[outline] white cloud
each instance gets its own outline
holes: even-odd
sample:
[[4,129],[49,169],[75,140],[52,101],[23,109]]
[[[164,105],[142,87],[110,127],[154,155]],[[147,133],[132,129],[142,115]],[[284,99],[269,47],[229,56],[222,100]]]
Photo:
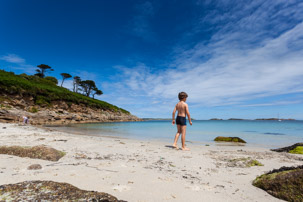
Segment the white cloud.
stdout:
[[[218,106],[240,104],[248,100],[259,98],[303,92],[303,21],[303,16],[293,4],[289,3],[282,4],[278,1],[271,6],[269,2],[263,3],[259,2],[249,6],[253,8],[260,6],[254,13],[247,15],[249,8],[244,8],[243,12],[238,8],[238,13],[228,13],[219,19],[214,19],[214,24],[228,16],[229,22],[221,24],[219,30],[213,34],[211,39],[207,43],[203,41],[196,44],[193,48],[185,50],[178,46],[175,56],[176,60],[172,61],[171,68],[154,72],[148,66],[139,63],[136,67],[120,67],[122,71],[121,81],[114,85],[121,87],[117,90],[121,96],[131,95],[135,98],[141,96],[149,99],[151,106],[156,99],[164,103],[176,102],[178,92],[185,91],[190,95],[188,101],[195,106]],[[286,20],[294,14],[296,17],[291,24]],[[272,18],[271,13],[280,20],[272,19],[272,23],[268,20]],[[303,7],[302,2],[296,6]],[[282,7],[277,11],[274,7]]]
[[302,102],[298,100],[296,101],[282,101],[267,103],[250,104],[244,105],[240,105],[240,107],[265,107],[270,106],[285,105],[290,105],[302,103]]
[[0,57],[0,60],[3,60],[7,62],[12,63],[20,64],[25,63],[25,59],[22,58],[17,55],[13,54],[6,54],[8,55],[4,55]]
[[25,73],[29,74],[33,74],[37,71],[34,71],[38,68],[32,65],[28,64],[27,65],[25,59],[15,54],[6,54],[8,55],[4,55],[0,56],[0,60],[3,60],[9,63],[13,63],[13,65],[5,65],[9,68],[15,70],[21,70]]
[[17,70],[21,70],[25,73],[29,74],[33,74],[36,73],[36,69],[38,68],[32,65],[24,64],[19,64],[19,66],[13,66],[10,68]]

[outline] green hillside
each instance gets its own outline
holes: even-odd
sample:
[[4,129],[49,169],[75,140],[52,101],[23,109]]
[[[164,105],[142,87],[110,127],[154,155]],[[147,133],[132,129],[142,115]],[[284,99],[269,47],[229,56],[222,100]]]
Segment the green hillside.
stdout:
[[0,70],[0,95],[14,95],[18,94],[24,96],[33,97],[35,104],[42,106],[47,106],[51,107],[52,101],[64,101],[68,104],[83,104],[88,107],[101,109],[113,111],[117,112],[120,111],[127,114],[131,114],[129,112],[123,109],[113,105],[106,102],[91,98],[78,93],[72,92],[65,88],[57,86],[54,82],[45,78],[41,78],[37,76],[30,76],[25,74],[17,75],[12,72],[7,72],[3,70]]

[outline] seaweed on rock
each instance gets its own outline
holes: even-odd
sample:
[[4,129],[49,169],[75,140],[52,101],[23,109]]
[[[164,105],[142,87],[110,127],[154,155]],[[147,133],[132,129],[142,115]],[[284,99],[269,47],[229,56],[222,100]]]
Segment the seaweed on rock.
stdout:
[[27,157],[35,159],[39,159],[53,161],[57,161],[65,155],[65,152],[59,151],[53,148],[44,146],[43,145],[41,146],[27,147],[15,146],[0,146],[0,154],[4,154],[17,156],[22,157]]
[[297,154],[303,154],[302,150],[303,151],[302,147],[303,149],[303,143],[296,143],[296,144],[286,147],[275,149],[271,149],[271,151],[281,152],[285,152]]
[[247,142],[242,139],[238,137],[229,137],[219,136],[215,138],[214,141],[219,141],[230,142],[245,143]]
[[270,194],[280,199],[296,202],[303,201],[303,165],[296,167],[282,167],[279,169],[275,169],[265,174],[258,177],[253,181],[253,185],[264,190]]
[[110,202],[124,202],[121,200],[119,200],[115,197],[109,194],[102,192],[90,191],[82,190],[70,184],[66,183],[62,183],[50,181],[26,181],[21,183],[2,185],[0,187],[0,201],[87,201]]

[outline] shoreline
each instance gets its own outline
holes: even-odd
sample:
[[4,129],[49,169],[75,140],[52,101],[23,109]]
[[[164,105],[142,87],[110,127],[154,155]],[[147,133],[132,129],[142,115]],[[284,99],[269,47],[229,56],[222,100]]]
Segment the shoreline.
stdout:
[[[251,183],[256,177],[269,171],[284,166],[294,166],[302,164],[302,157],[299,155],[273,152],[265,148],[247,146],[220,146],[216,145],[206,146],[192,144],[188,145],[192,151],[173,150],[167,142],[155,140],[139,140],[128,138],[78,135],[35,126],[0,123],[0,146],[28,146],[45,145],[66,152],[66,155],[57,162],[52,162],[38,159],[22,158],[14,156],[0,154],[0,185],[20,182],[28,180],[49,180],[69,183],[81,189],[98,191],[108,193],[121,200],[134,201],[198,201],[202,201],[282,201],[255,187]],[[261,162],[265,166],[243,167],[231,164],[230,160],[250,157]],[[28,166],[37,163],[42,166],[42,170],[27,170]]]
[[[138,141],[149,141],[164,142],[168,144],[173,143],[173,138],[174,140],[175,133],[172,133],[170,138],[166,137],[160,138],[151,138],[143,136],[142,137],[134,136],[124,136],[116,134],[114,135],[108,133],[106,134],[100,134],[101,130],[98,129],[94,129],[90,128],[87,133],[87,131],[83,128],[76,128],[79,130],[75,131],[76,127],[72,127],[72,125],[83,124],[87,124],[85,123],[73,123],[75,124],[57,125],[33,125],[36,127],[49,130],[54,130],[58,132],[61,132],[71,134],[75,134],[83,136],[107,137],[109,138],[132,139]],[[249,147],[256,148],[271,149],[275,149],[281,147],[289,146],[289,144],[273,145],[269,145],[265,143],[254,143],[248,142],[245,144],[238,143],[234,142],[217,142],[213,140],[205,141],[195,140],[191,140],[190,133],[190,131],[186,139],[186,143],[193,144],[197,146],[201,146],[204,147],[205,145],[214,146],[226,146]],[[121,123],[127,122],[125,123],[132,122],[138,122],[136,121],[124,121]],[[88,123],[91,124],[103,124],[104,122],[100,122],[98,123]],[[122,122],[105,122],[107,123],[120,123]],[[179,144],[181,144],[181,138],[179,138]],[[96,132],[97,133],[91,132],[95,130]],[[295,144],[297,142],[295,142],[291,144]],[[73,130],[68,130],[69,128]],[[60,129],[60,128],[64,128],[65,129]]]

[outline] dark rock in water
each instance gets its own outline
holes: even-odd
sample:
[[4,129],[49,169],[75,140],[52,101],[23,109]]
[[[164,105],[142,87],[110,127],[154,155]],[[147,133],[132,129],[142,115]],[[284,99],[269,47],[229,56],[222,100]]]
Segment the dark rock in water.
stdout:
[[15,184],[0,185],[0,201],[7,201],[5,200],[14,201],[88,201],[111,202],[124,202],[121,200],[119,200],[115,197],[109,194],[102,192],[90,191],[82,190],[70,184],[66,183],[61,183],[50,181],[27,181]]
[[42,166],[39,164],[33,164],[31,165],[26,169],[31,170],[37,170],[42,169]]
[[22,157],[27,157],[36,159],[40,159],[52,161],[57,161],[65,155],[65,152],[59,151],[53,148],[44,146],[25,147],[17,146],[12,146],[8,147],[4,146],[1,146],[0,149],[0,154],[4,154],[17,156]]
[[296,149],[298,147],[302,147],[303,145],[303,143],[297,143],[293,145],[288,147],[285,147],[277,149],[271,149],[271,151],[282,152],[290,152],[292,150]]
[[269,135],[286,135],[282,133],[276,133],[266,132],[268,133],[264,133],[262,134]]
[[303,201],[303,165],[296,167],[282,167],[279,169],[275,169],[265,174],[258,177],[253,181],[253,185],[264,190],[270,194],[280,199],[282,199],[288,201],[300,202]]
[[219,136],[215,138],[214,141],[218,141],[231,142],[245,143],[247,142],[242,139],[238,137],[227,137]]

